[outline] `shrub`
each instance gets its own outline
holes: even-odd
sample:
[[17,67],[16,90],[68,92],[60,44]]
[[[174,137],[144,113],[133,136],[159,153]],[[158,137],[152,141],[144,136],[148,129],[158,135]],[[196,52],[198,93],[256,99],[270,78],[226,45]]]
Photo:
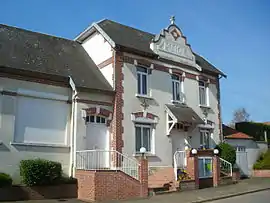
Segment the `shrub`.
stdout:
[[221,144],[217,145],[217,148],[220,152],[220,157],[231,163],[233,165],[235,164],[236,160],[236,151],[232,146],[227,143],[219,143]]
[[269,150],[265,153],[260,155],[259,159],[257,161],[253,166],[253,169],[266,170],[270,170],[270,150]]
[[22,160],[20,163],[20,173],[22,180],[23,183],[29,186],[40,185],[51,185],[59,183],[62,177],[62,168],[60,163],[41,159],[34,159],[30,160]]
[[10,177],[11,176],[5,173],[0,173],[0,188],[3,187],[7,187],[12,185],[12,178]]

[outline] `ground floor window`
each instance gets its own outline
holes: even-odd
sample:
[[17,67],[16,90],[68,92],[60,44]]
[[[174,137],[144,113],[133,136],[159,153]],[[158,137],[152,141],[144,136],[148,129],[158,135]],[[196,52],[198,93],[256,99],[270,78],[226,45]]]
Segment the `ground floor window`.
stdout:
[[212,177],[212,157],[200,157],[198,158],[199,166],[199,178],[207,178]]
[[145,147],[147,152],[151,152],[152,150],[152,143],[153,145],[152,138],[152,128],[151,124],[141,124],[137,123],[136,125],[135,123],[135,132],[136,152],[140,152],[140,148],[143,147]]
[[93,115],[88,116],[86,118],[86,122],[88,123],[92,123],[105,124],[106,123],[106,119],[104,117]]
[[201,129],[200,132],[200,146],[204,148],[210,148],[210,132],[209,130]]

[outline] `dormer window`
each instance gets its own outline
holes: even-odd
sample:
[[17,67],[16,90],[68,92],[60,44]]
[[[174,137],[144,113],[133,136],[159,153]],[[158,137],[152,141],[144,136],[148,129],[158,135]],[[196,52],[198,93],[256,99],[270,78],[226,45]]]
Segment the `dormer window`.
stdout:
[[141,67],[137,67],[137,93],[140,95],[147,95],[148,93],[148,72],[147,68]]

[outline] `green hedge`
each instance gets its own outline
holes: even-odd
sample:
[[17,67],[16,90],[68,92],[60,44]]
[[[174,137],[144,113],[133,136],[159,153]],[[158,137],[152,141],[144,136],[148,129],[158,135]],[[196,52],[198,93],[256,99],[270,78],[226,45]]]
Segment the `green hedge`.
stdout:
[[12,178],[10,177],[11,176],[5,173],[0,173],[0,188],[3,187],[8,187],[12,185]]
[[22,160],[20,163],[20,173],[22,180],[23,183],[29,186],[40,185],[52,185],[57,184],[61,181],[62,177],[62,167],[60,163],[41,159],[33,159],[31,160]]
[[270,126],[262,123],[246,122],[239,122],[241,123],[236,123],[235,127],[237,131],[239,131],[247,134],[255,138],[256,141],[265,141],[265,137],[264,132],[267,131],[268,143],[270,143]]
[[232,146],[227,143],[221,143],[216,147],[220,152],[220,157],[231,163],[233,165],[235,164],[236,160],[236,151]]
[[261,155],[257,161],[253,166],[254,169],[263,170],[270,170],[270,150],[267,151],[267,152]]

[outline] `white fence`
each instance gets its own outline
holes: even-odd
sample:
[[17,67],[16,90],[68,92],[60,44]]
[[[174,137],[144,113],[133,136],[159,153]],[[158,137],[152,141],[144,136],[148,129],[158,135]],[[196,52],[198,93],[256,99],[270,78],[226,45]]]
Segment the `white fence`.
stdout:
[[186,168],[187,164],[186,151],[176,151],[174,154],[174,168],[175,178],[177,181],[177,171],[178,169],[182,169]]
[[227,175],[232,176],[232,164],[229,162],[221,158],[220,159],[220,171]]
[[91,170],[120,170],[129,175],[139,180],[139,167],[140,165],[136,159],[128,157],[128,156],[122,154],[117,151],[113,150],[85,150],[81,151],[77,151],[76,154],[76,169]]

